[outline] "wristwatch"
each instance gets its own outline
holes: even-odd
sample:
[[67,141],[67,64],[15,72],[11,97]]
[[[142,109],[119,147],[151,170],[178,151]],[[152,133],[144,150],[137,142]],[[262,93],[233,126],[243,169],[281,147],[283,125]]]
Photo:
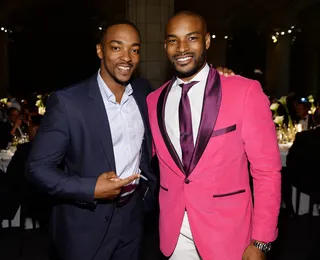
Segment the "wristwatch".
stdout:
[[253,241],[253,246],[254,246],[259,249],[263,252],[266,253],[270,251],[271,249],[271,243],[266,243],[255,241]]

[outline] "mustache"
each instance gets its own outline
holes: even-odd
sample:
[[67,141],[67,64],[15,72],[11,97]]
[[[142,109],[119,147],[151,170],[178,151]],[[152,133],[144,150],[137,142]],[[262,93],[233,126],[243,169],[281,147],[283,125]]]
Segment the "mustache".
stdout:
[[122,63],[118,63],[117,66],[128,66],[133,67],[133,64],[130,62],[120,62]]
[[190,55],[195,56],[195,53],[190,52],[187,52],[183,53],[178,53],[173,56],[173,58],[177,58],[183,56]]

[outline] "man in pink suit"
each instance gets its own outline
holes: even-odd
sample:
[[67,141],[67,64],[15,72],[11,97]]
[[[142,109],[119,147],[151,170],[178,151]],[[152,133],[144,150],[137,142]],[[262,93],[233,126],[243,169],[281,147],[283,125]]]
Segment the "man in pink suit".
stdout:
[[[205,21],[200,15],[185,11],[177,14],[170,19],[166,27],[165,48],[176,73],[174,78],[149,95],[147,99],[151,128],[154,140],[154,150],[158,157],[160,166],[160,245],[162,252],[172,260],[202,259],[207,260],[265,260],[265,252],[270,250],[272,241],[277,238],[277,221],[280,205],[281,164],[274,126],[269,108],[269,102],[258,82],[238,76],[227,77],[219,75],[216,70],[207,64],[206,59],[207,51],[210,45],[210,35],[207,31]],[[248,162],[254,185],[254,203],[250,188]]]

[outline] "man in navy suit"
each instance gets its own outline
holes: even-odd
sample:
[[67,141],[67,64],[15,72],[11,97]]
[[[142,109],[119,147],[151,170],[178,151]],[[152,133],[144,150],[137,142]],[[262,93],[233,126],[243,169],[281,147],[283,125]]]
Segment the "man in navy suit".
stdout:
[[[127,21],[111,24],[103,31],[103,35],[97,47],[97,54],[101,61],[98,73],[88,80],[69,88],[52,93],[48,101],[46,112],[36,138],[29,158],[27,178],[46,192],[56,198],[51,217],[51,233],[53,249],[52,259],[75,260],[136,260],[140,259],[140,251],[144,211],[152,206],[156,180],[150,167],[152,144],[145,97],[152,91],[150,85],[145,79],[132,79],[132,75],[139,61],[140,55],[140,35],[135,25]],[[63,162],[63,169],[56,167]]]

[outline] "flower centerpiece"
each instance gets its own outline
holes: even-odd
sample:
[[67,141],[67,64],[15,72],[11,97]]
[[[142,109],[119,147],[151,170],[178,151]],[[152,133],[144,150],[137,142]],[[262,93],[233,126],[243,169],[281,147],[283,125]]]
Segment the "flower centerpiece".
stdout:
[[314,99],[312,95],[309,95],[308,97],[308,101],[311,105],[310,110],[309,109],[308,113],[313,115],[316,109],[316,106],[314,104]]
[[37,96],[38,100],[36,101],[36,105],[38,108],[38,112],[40,115],[44,115],[46,111],[46,108],[44,104],[42,95],[39,95]]
[[[295,127],[294,127],[293,123],[287,104],[287,96],[282,96],[282,97],[272,104],[271,104],[270,108],[274,113],[273,112],[274,120],[275,125],[276,123],[277,129],[277,133],[278,141],[281,143],[293,142],[295,137],[296,131]],[[280,104],[284,108],[285,114],[285,115],[279,115],[278,111]],[[287,124],[284,123],[284,119],[286,115],[287,118]]]
[[1,106],[7,106],[8,100],[8,98],[4,98],[0,99]]

